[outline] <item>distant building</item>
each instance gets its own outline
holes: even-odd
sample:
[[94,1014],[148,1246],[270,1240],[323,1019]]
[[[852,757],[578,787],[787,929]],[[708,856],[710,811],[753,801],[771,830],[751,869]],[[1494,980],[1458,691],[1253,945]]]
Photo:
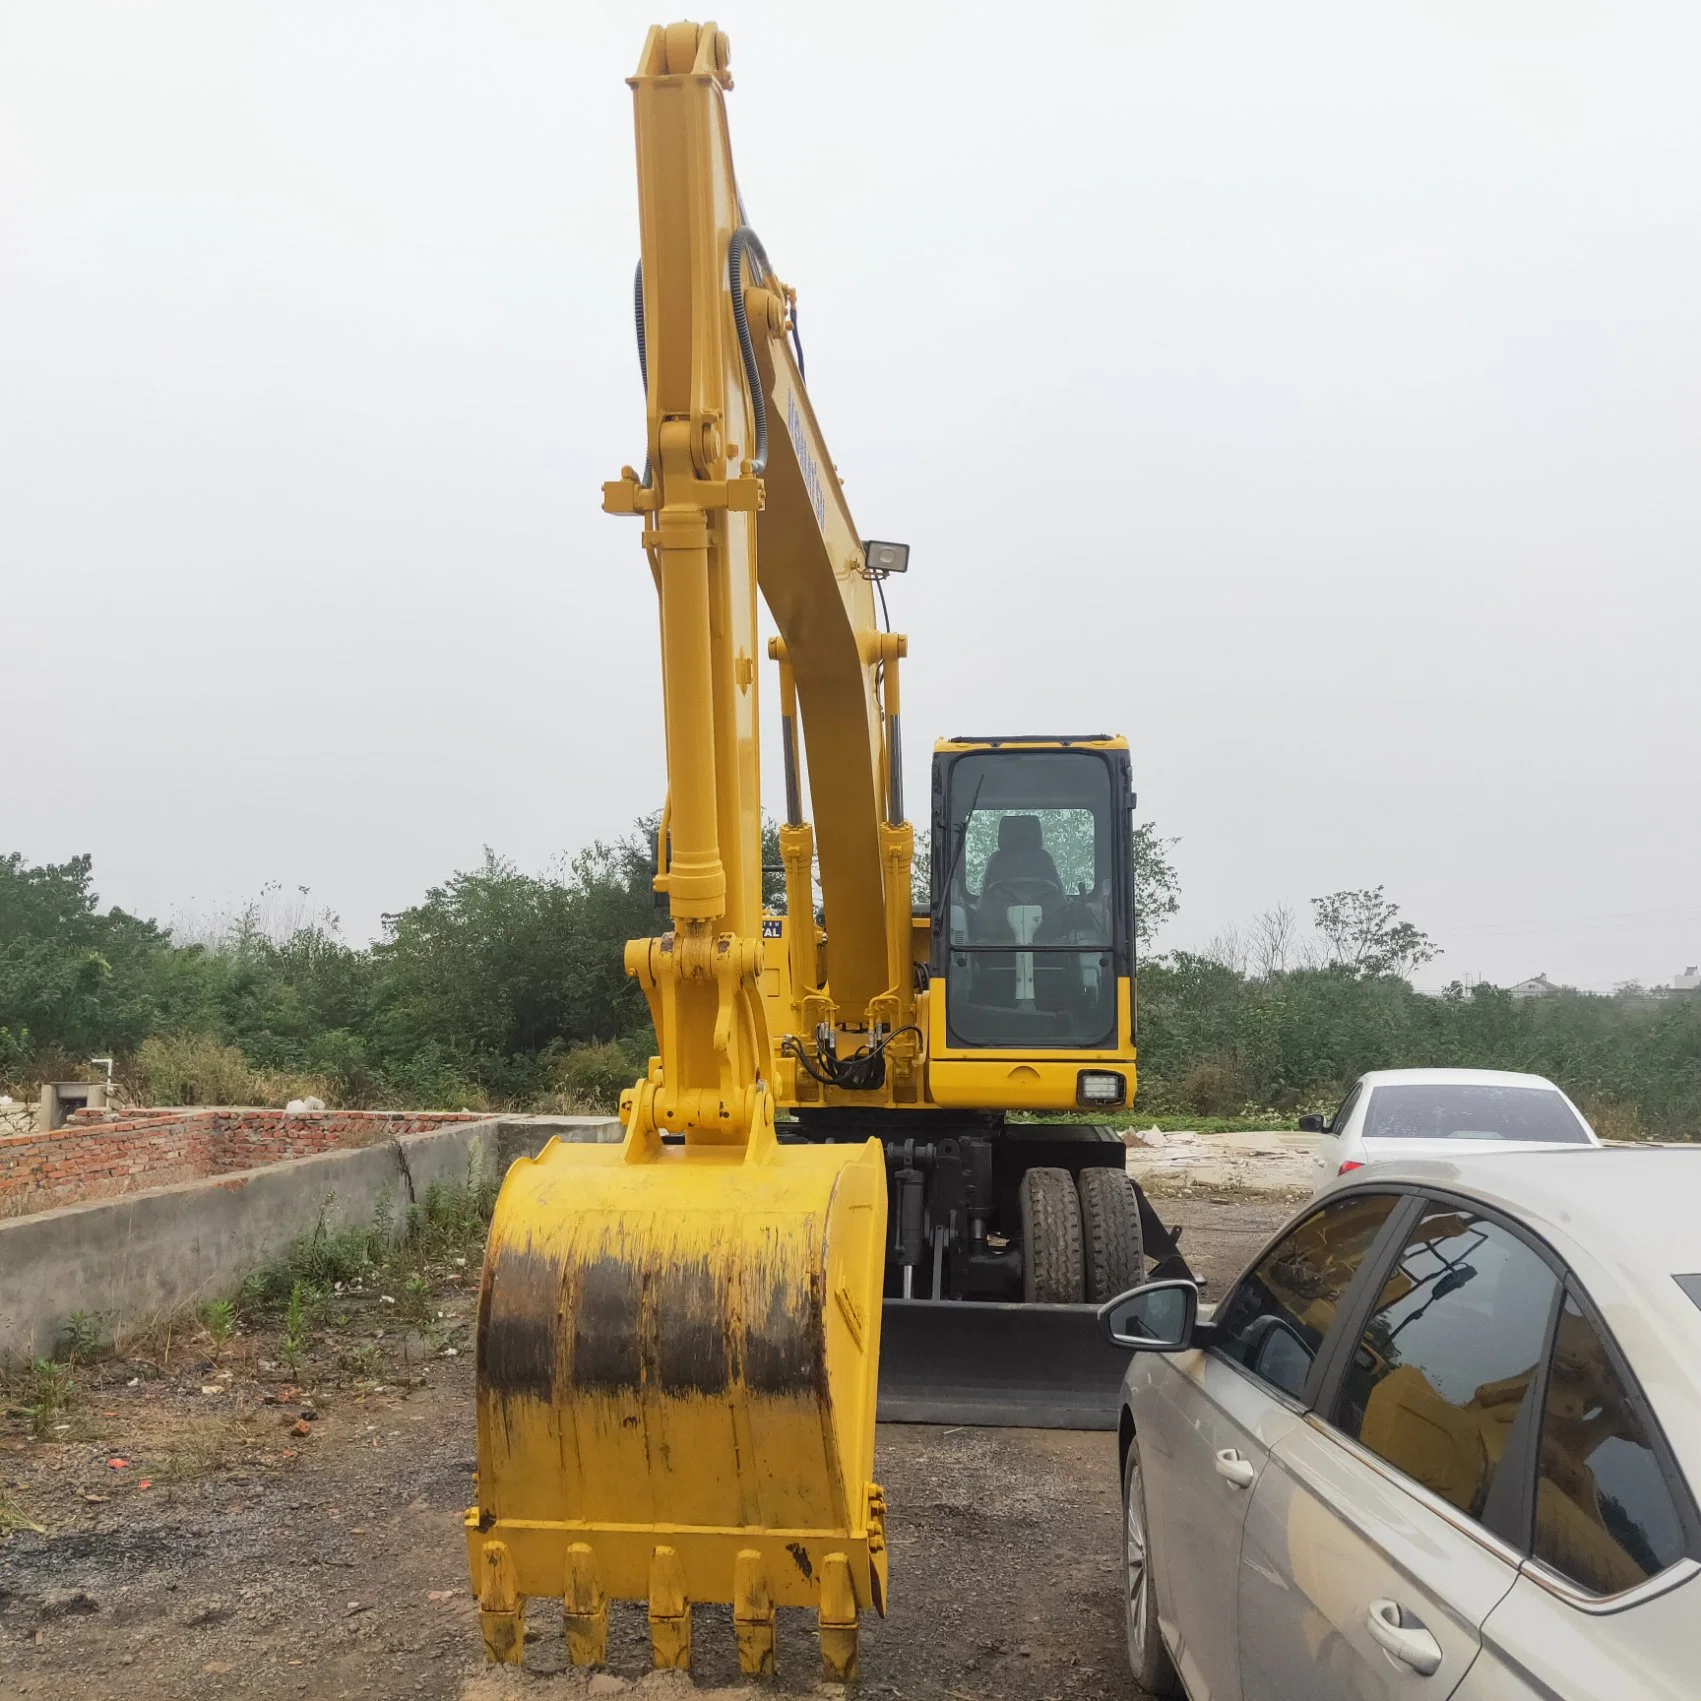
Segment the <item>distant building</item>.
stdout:
[[1701,965],[1691,964],[1680,974],[1674,975],[1671,983],[1672,991],[1692,991],[1701,990]]
[[1513,985],[1508,990],[1512,998],[1523,999],[1551,996],[1558,994],[1562,988],[1550,982],[1544,972]]

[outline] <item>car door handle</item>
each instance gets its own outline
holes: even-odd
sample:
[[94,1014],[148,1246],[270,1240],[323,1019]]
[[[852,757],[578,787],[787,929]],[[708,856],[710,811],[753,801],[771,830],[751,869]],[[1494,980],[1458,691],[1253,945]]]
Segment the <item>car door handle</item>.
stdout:
[[1217,1474],[1238,1488],[1246,1488],[1251,1486],[1257,1475],[1256,1467],[1232,1448],[1216,1452],[1214,1461]]
[[1369,1608],[1367,1622],[1371,1635],[1378,1645],[1392,1657],[1421,1675],[1432,1675],[1440,1666],[1443,1651],[1434,1636],[1420,1625],[1402,1625],[1402,1609],[1395,1600],[1383,1598],[1372,1601]]

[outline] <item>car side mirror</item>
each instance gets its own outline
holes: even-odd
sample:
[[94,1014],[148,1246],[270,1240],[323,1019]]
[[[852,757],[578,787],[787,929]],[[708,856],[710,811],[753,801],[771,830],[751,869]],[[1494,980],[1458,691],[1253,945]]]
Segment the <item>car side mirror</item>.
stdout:
[[1298,1131],[1317,1133],[1325,1132],[1325,1118],[1319,1114],[1307,1114],[1300,1117],[1298,1121]]
[[1198,1289],[1194,1282],[1180,1278],[1145,1283],[1110,1300],[1100,1307],[1096,1316],[1109,1343],[1135,1351],[1175,1352],[1191,1347],[1198,1308]]

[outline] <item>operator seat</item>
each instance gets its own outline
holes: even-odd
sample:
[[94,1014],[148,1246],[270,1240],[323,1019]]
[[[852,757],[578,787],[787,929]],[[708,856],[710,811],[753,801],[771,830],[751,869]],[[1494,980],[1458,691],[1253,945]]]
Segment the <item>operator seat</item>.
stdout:
[[1062,893],[1062,883],[1054,861],[1045,846],[1040,821],[1036,815],[1005,815],[999,820],[998,845],[988,860],[982,884],[983,892],[1003,882],[1014,880],[1047,882]]

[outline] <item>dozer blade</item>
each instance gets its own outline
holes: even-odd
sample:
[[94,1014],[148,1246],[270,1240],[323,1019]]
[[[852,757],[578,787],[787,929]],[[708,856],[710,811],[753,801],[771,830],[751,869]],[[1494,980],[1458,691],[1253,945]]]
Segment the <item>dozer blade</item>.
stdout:
[[466,1514],[469,1559],[490,1658],[519,1661],[527,1596],[563,1599],[570,1655],[581,1666],[603,1662],[609,1600],[648,1600],[656,1664],[689,1665],[693,1602],[731,1602],[743,1670],[757,1674],[773,1669],[775,1606],[815,1607],[829,1676],[854,1673],[857,1612],[885,1603],[884,1501],[872,1478],[886,1189],[880,1145],[780,1147],[771,1126],[746,1148],[669,1148],[649,1157],[625,1147],[555,1143],[511,1168],[498,1199],[486,1253],[478,1325],[478,1504]]
[[1092,1306],[886,1299],[878,1395],[880,1421],[1010,1427],[1113,1429],[1118,1425],[1120,1389],[1129,1354],[1105,1341]]

